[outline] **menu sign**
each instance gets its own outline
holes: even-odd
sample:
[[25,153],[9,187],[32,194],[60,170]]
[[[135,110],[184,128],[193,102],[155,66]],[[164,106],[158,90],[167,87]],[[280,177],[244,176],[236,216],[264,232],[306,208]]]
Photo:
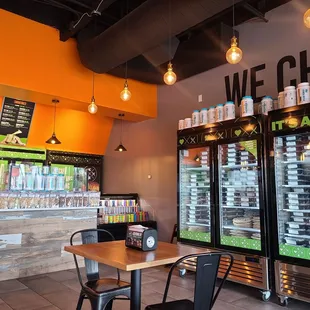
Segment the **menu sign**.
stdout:
[[23,101],[11,98],[4,97],[0,119],[0,144],[6,144],[20,146],[25,146],[27,142],[30,127],[32,119],[35,106],[34,102]]

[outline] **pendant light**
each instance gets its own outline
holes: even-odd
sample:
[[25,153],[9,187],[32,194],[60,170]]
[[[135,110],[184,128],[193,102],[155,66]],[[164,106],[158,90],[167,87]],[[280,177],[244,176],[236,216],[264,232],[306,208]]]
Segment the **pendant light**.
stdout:
[[199,155],[197,154],[194,158],[194,159],[196,162],[200,162],[200,160],[201,160]]
[[56,104],[60,103],[58,99],[53,99],[52,101],[54,104],[54,120],[53,131],[52,136],[45,142],[48,144],[61,144],[61,142],[56,136],[55,130],[56,118]]
[[[128,63],[126,60],[125,67],[125,78],[124,87],[120,94],[120,97],[122,101],[129,101],[131,98],[131,93],[128,86],[128,79],[127,81],[128,73]],[[128,19],[127,17],[126,19],[126,39],[128,36]],[[128,0],[126,0],[126,18],[127,16],[128,14]]]
[[94,93],[95,81],[95,73],[93,70],[92,86],[92,95],[91,102],[88,107],[88,112],[92,114],[96,114],[98,109],[97,105],[96,105]]
[[169,0],[169,52],[170,60],[168,64],[167,71],[164,75],[163,79],[165,83],[166,84],[170,86],[174,84],[177,80],[177,76],[176,75],[173,71],[173,68],[171,60],[172,59],[171,46],[171,0]]
[[309,9],[305,12],[304,17],[304,23],[307,28],[310,28],[310,9]]
[[119,114],[119,117],[121,117],[121,129],[120,142],[119,146],[115,149],[115,151],[122,152],[124,152],[128,150],[123,146],[122,141],[123,124],[123,120],[124,114]]
[[234,0],[233,1],[233,36],[231,40],[231,46],[226,53],[226,59],[228,63],[233,64],[237,64],[241,61],[243,54],[242,50],[238,47],[237,37],[236,39],[235,34],[234,28],[235,26],[235,7]]

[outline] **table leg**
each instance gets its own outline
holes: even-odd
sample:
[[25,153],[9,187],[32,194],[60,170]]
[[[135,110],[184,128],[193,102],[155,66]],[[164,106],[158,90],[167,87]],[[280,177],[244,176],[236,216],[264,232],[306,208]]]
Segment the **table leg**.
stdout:
[[141,310],[141,270],[134,270],[132,271],[131,272],[131,295],[130,306],[130,310]]

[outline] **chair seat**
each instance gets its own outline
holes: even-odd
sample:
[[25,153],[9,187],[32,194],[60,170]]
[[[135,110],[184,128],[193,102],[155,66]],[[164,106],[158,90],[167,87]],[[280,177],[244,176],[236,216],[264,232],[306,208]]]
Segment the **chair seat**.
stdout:
[[92,281],[88,281],[85,285],[86,287],[90,289],[97,294],[101,294],[110,293],[113,291],[117,290],[118,292],[121,290],[130,290],[131,285],[127,282],[121,281],[116,280],[118,279],[108,278],[103,278],[105,279],[101,279]]
[[145,310],[193,310],[194,308],[194,304],[192,301],[188,300],[178,300],[176,301],[168,302],[160,304],[150,305],[145,308]]

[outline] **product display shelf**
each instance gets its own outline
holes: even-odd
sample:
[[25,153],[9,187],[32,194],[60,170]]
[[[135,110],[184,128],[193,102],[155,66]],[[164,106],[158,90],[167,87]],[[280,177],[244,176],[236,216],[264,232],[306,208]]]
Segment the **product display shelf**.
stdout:
[[192,171],[210,171],[210,168],[208,167],[184,167],[185,170]]
[[74,210],[86,210],[97,209],[100,207],[98,206],[94,207],[67,207],[63,208],[59,207],[47,208],[27,208],[9,209],[0,209],[0,212],[13,212],[30,211],[48,211],[57,210],[61,211]]
[[296,209],[283,209],[283,211],[289,212],[293,212],[306,213],[310,213],[310,210]]
[[235,206],[222,206],[223,209],[242,209],[255,210],[259,210],[259,207],[251,207],[237,206],[233,205]]
[[206,227],[210,227],[210,224],[203,224],[195,222],[191,223],[192,222],[187,222],[186,224],[191,226],[195,226],[199,227],[197,226]]
[[285,236],[292,237],[300,239],[306,239],[310,240],[310,235],[302,235],[288,234],[286,232]]
[[230,164],[226,165],[222,165],[221,168],[228,169],[239,169],[253,167],[257,167],[257,163],[248,163],[250,164],[245,164],[229,165]]
[[259,233],[260,231],[260,229],[249,228],[236,226],[230,225],[224,225],[223,227],[224,229],[237,230],[252,232],[256,232]]

